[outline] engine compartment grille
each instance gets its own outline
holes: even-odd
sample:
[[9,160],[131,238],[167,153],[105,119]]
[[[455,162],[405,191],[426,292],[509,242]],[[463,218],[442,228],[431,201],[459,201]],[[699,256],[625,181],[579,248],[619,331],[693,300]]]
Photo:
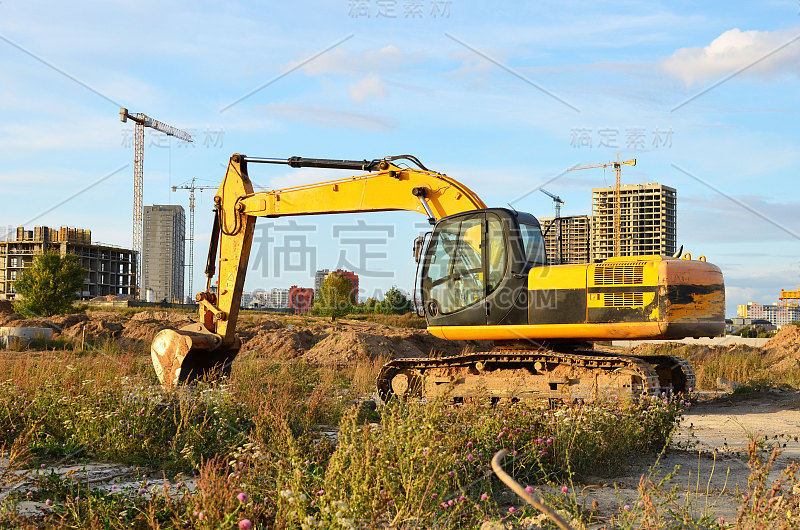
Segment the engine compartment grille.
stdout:
[[640,292],[624,292],[620,293],[604,293],[604,307],[641,307],[644,305],[643,301],[644,293]]
[[617,263],[606,265],[596,265],[594,271],[594,281],[595,285],[617,286],[618,285],[642,285],[644,281],[644,265],[640,263]]

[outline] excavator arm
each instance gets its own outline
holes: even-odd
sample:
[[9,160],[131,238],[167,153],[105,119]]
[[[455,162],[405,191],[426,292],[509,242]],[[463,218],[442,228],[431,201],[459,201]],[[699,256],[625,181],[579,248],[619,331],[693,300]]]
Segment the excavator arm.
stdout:
[[[359,161],[316,159],[293,157],[288,159],[254,158],[235,153],[230,159],[225,177],[214,198],[215,214],[206,269],[207,282],[205,291],[195,295],[199,305],[199,322],[178,330],[163,330],[154,338],[151,354],[158,378],[165,387],[197,378],[215,369],[227,372],[241,345],[235,334],[237,320],[246,274],[256,218],[407,210],[425,214],[431,223],[441,218],[461,212],[487,208],[482,200],[467,187],[453,179],[427,169],[413,157],[405,156]],[[255,192],[248,175],[248,163],[284,164],[293,167],[308,167],[366,171],[363,175],[278,190]],[[400,167],[398,160],[411,160],[418,168]],[[218,270],[218,293],[212,293],[212,282]]]

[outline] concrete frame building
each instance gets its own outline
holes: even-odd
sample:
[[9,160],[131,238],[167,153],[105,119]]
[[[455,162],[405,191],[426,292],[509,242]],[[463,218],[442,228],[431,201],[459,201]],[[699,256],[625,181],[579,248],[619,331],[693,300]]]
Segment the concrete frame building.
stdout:
[[169,302],[182,303],[184,298],[185,254],[185,228],[186,220],[184,208],[178,205],[153,205],[144,207],[143,230],[142,285],[140,297],[146,297],[148,290],[152,291],[153,301],[160,301],[165,299]]
[[61,256],[72,254],[77,256],[81,265],[86,271],[83,289],[77,295],[83,299],[109,295],[136,296],[136,256],[135,251],[101,243],[91,244],[91,230],[63,227],[57,229],[41,226],[29,231],[19,226],[12,240],[0,242],[0,300],[12,300],[16,298],[14,283],[26,268],[31,266],[34,257],[53,249],[57,250]]
[[[589,215],[560,217],[561,231],[561,264],[582,264],[589,263],[590,256],[591,234],[592,225]],[[556,225],[553,217],[543,217],[539,219],[545,243],[548,264],[553,265],[558,263],[558,246]]]
[[[620,255],[625,256],[658,254],[663,255],[672,255],[676,252],[677,230],[677,194],[674,188],[656,183],[627,184],[620,187]],[[614,187],[592,188],[592,227],[591,262],[602,262],[614,255]]]

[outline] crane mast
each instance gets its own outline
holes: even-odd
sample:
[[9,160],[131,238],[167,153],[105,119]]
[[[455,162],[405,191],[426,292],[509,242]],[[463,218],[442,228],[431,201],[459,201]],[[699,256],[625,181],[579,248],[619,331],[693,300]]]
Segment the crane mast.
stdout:
[[193,177],[189,184],[185,184],[178,186],[172,186],[172,191],[175,192],[179,189],[187,189],[190,191],[189,202],[190,222],[189,239],[188,237],[189,247],[188,274],[188,292],[190,297],[194,296],[193,284],[194,244],[195,222],[195,190],[217,189],[217,186],[195,186],[196,177]]
[[556,232],[557,252],[556,263],[560,265],[563,261],[562,256],[563,251],[562,248],[562,239],[560,214],[561,206],[565,203],[561,198],[541,188],[540,189],[541,192],[553,199],[554,203],[555,215]]
[[137,290],[141,292],[141,265],[143,246],[142,236],[143,214],[143,163],[144,141],[144,128],[148,127],[187,142],[193,142],[191,134],[156,120],[142,113],[130,114],[127,108],[120,108],[120,120],[124,123],[129,119],[135,123],[134,140],[135,155],[134,160],[133,218],[132,245],[137,254],[136,279]]
[[619,161],[619,153],[617,153],[617,160],[612,162],[574,167],[568,169],[568,171],[595,168],[601,168],[612,167],[615,172],[615,181],[613,201],[613,245],[614,257],[621,256],[620,232],[621,228],[621,165],[636,166],[636,159],[624,161]]

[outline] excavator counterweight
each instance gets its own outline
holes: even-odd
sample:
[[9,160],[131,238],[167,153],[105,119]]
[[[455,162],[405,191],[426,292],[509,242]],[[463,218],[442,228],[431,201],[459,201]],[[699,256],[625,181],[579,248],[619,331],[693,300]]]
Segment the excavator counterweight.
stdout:
[[[474,192],[451,177],[428,170],[416,158],[407,155],[367,160],[350,160],[253,158],[234,154],[215,198],[215,214],[206,272],[206,290],[195,296],[199,303],[198,322],[180,330],[163,330],[154,339],[151,355],[160,381],[166,386],[189,382],[214,370],[226,375],[240,347],[235,330],[256,218],[404,210],[423,213],[434,226],[429,239],[415,245],[415,257],[422,263],[419,281],[424,315],[431,333],[445,339],[495,340],[495,351],[451,357],[392,360],[382,368],[377,384],[380,394],[427,398],[446,396],[459,400],[480,397],[519,399],[590,400],[612,395],[623,396],[685,391],[694,384],[694,374],[686,361],[672,356],[641,357],[617,355],[591,350],[591,341],[622,339],[675,339],[690,336],[716,336],[724,331],[724,283],[720,269],[706,261],[656,255],[612,258],[600,264],[548,265],[540,225],[535,216],[502,208],[488,208]],[[254,192],[248,176],[248,162],[363,171],[367,174],[279,190]],[[213,278],[218,278],[217,293],[211,292]]]

